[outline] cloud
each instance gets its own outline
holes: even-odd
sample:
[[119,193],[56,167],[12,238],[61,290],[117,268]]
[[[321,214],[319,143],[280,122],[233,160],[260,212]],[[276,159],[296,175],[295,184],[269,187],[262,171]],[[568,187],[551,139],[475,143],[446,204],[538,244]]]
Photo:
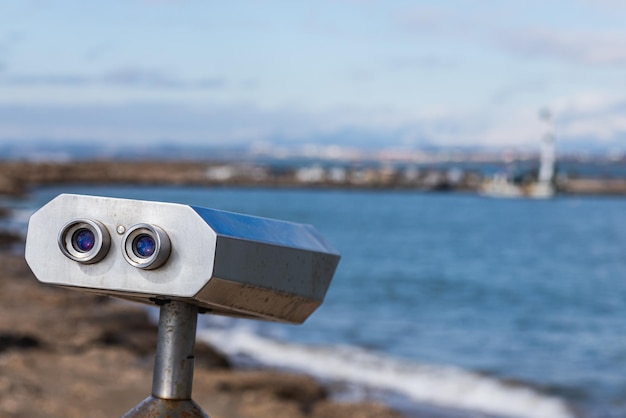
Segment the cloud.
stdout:
[[554,58],[577,64],[598,65],[626,65],[626,50],[623,46],[626,42],[626,32],[620,31],[611,31],[599,32],[564,30],[541,28],[535,28],[500,34],[498,38],[498,43],[507,50],[529,57],[543,57]]
[[[557,148],[561,145],[565,146],[569,144],[603,144],[607,146],[619,146],[624,148],[624,138],[626,134],[626,98],[599,91],[587,91],[570,96],[558,98],[549,103],[547,107],[553,115],[555,133],[557,140]],[[484,131],[478,131],[480,139],[485,145],[495,145],[499,143],[522,144],[531,144],[543,135],[548,127],[538,117],[537,109],[521,108],[499,119],[494,118],[492,122],[484,125]]]
[[499,104],[508,103],[521,96],[538,93],[545,91],[548,86],[548,83],[546,79],[541,79],[537,78],[535,79],[515,80],[495,90],[492,99],[494,103]]
[[226,80],[222,78],[183,79],[163,74],[159,72],[133,68],[113,71],[100,75],[93,76],[73,74],[41,74],[7,75],[0,77],[0,84],[12,86],[46,86],[69,87],[80,87],[90,85],[99,85],[129,88],[137,88],[171,90],[204,90],[220,88],[226,85]]
[[[243,103],[231,105],[195,105],[140,103],[103,105],[0,105],[0,141],[45,139],[49,140],[119,144],[138,141],[148,144],[166,141],[191,144],[249,144],[259,141],[273,141],[279,139],[286,144],[320,143],[356,146],[397,146],[408,147],[429,144],[443,146],[462,146],[523,147],[535,149],[547,126],[539,119],[537,107],[516,107],[495,105],[491,108],[451,109],[447,107],[433,108],[402,114],[390,108],[337,108],[314,112],[309,112],[293,107],[266,109]],[[605,94],[589,92],[583,95],[561,98],[548,105],[555,116],[557,131],[557,144],[580,143],[598,143],[614,146],[622,145],[626,130],[626,98],[614,97]]]
[[[553,19],[554,27],[532,26],[530,17],[528,10],[533,10],[532,6],[524,10],[514,8],[520,5],[505,2],[499,7],[495,5],[488,8],[477,8],[470,10],[460,10],[440,5],[421,6],[404,9],[395,16],[395,22],[414,34],[459,42],[466,42],[498,48],[526,58],[552,58],[579,65],[604,66],[621,66],[626,64],[626,31],[622,29],[572,29],[558,28],[559,24],[568,22],[567,17],[562,20],[557,17]],[[605,0],[606,4],[602,5],[587,4],[586,10],[601,22],[614,16],[617,7],[613,7],[614,14],[609,16],[608,9],[614,0]],[[598,10],[606,8],[602,13],[608,13],[603,17],[597,16]],[[620,14],[626,7],[623,3],[619,10]],[[506,10],[508,6],[514,7],[511,12]]]
[[99,59],[109,53],[113,48],[112,44],[108,43],[100,43],[102,44],[95,45],[87,50],[84,55],[85,60],[90,61],[94,61]]
[[136,141],[152,142],[171,141],[186,143],[227,143],[265,139],[278,135],[293,136],[312,129],[312,121],[305,115],[288,109],[272,112],[245,105],[225,106],[191,106],[164,104],[133,103],[124,105],[94,105],[64,106],[42,105],[37,106],[15,105],[0,105],[0,140],[15,140],[44,139],[75,142],[104,141],[117,144]]
[[580,0],[589,7],[600,9],[603,9],[610,13],[614,13],[616,9],[626,9],[626,4],[621,0]]
[[178,4],[182,4],[186,2],[183,0],[141,0],[141,3],[145,5],[163,5]]
[[80,86],[92,83],[93,80],[87,77],[75,75],[23,75],[19,76],[6,76],[0,79],[0,84],[16,86]]
[[436,5],[418,6],[402,10],[396,15],[395,20],[403,27],[417,33],[424,34],[455,34],[463,31],[467,28],[458,14],[451,9],[444,6]]
[[506,24],[508,9],[515,6],[516,2],[493,2],[484,5],[467,8],[434,3],[428,5],[416,6],[401,9],[394,18],[396,24],[415,34],[427,36],[433,36],[443,39],[447,38],[456,41],[485,42],[493,31]]
[[626,115],[622,112],[618,113],[611,113],[599,115],[592,117],[582,118],[572,121],[565,127],[560,130],[562,134],[570,138],[593,139],[605,143],[617,142],[618,139],[622,140],[626,135]]
[[130,68],[111,72],[102,76],[99,81],[104,84],[115,85],[125,87],[139,87],[163,89],[212,89],[221,87],[225,84],[225,80],[218,78],[208,78],[192,80],[185,80],[165,75],[159,72]]
[[459,63],[458,59],[450,55],[427,54],[429,55],[410,56],[397,58],[390,61],[390,66],[395,69],[448,69],[452,69],[458,67]]
[[550,107],[553,108],[556,113],[561,114],[563,118],[575,119],[584,117],[588,115],[593,115],[616,111],[620,111],[626,99],[618,95],[612,94],[602,91],[595,91],[591,90],[582,92],[572,96],[562,97],[554,100]]
[[8,60],[13,51],[14,47],[20,43],[24,39],[20,33],[12,31],[0,35],[0,74],[8,68]]
[[565,137],[575,139],[587,139],[592,138],[602,142],[608,142],[623,141],[623,137],[626,136],[626,98],[600,92],[591,91],[572,97],[560,99],[554,102],[553,107],[558,117],[558,132]]

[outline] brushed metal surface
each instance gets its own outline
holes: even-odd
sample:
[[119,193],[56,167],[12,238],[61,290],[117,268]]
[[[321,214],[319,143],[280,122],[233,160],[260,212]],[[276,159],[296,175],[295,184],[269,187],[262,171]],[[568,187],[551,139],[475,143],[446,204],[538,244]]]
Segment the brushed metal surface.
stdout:
[[143,401],[138,405],[123,415],[122,418],[209,418],[209,416],[203,411],[201,407],[192,400],[169,400],[161,399],[150,396]]
[[[158,297],[182,301],[196,305],[212,313],[242,317],[266,319],[300,324],[322,303],[341,256],[312,226],[178,204],[79,195],[61,194],[34,214],[29,223],[26,245],[26,260],[37,278],[42,282],[116,296],[149,304]],[[103,225],[110,235],[110,248],[102,259],[92,264],[79,263],[65,256],[57,244],[58,231],[75,219],[88,219]],[[152,270],[138,268],[125,260],[124,232],[139,224],[152,225],[164,231],[172,244],[169,256],[163,264]]]
[[198,310],[197,306],[182,302],[172,301],[162,305],[160,309],[157,344],[153,377],[152,395],[160,399],[181,400],[190,400],[192,394],[193,374],[195,358],[194,353]]
[[[151,297],[155,295],[166,295],[176,297],[192,297],[212,275],[213,258],[216,241],[216,235],[189,206],[182,205],[109,198],[63,194],[53,200],[31,216],[28,229],[25,254],[27,262],[39,280],[46,283],[110,291],[120,291],[141,294]],[[107,255],[98,263],[87,265],[78,263],[64,256],[60,250],[51,246],[51,237],[71,220],[81,218],[97,220],[105,225],[111,236],[110,248]],[[122,236],[114,232],[119,224],[127,228],[140,223],[154,224],[166,230],[172,243],[172,250],[167,262],[159,269],[147,271],[128,265],[122,254]]]

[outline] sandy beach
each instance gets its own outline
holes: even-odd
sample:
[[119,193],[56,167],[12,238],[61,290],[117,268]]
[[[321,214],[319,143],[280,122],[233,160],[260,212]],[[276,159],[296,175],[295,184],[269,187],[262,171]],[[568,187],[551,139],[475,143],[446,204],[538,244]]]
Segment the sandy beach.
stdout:
[[[119,417],[149,395],[151,390],[153,360],[157,331],[142,305],[40,284],[33,276],[21,255],[4,252],[0,255],[0,394],[0,416],[7,418],[54,418]],[[196,350],[196,363],[193,398],[212,418],[313,417],[394,418],[402,416],[383,405],[369,403],[347,404],[332,401],[326,388],[311,377],[269,370],[233,370],[225,356],[199,341]]]

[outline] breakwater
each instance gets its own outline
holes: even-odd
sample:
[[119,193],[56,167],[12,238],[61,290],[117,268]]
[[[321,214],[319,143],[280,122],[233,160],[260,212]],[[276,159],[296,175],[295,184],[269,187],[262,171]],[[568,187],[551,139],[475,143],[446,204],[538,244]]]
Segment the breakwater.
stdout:
[[[398,167],[385,165],[364,167],[360,166],[323,166],[318,164],[299,166],[247,163],[184,161],[161,161],[157,160],[141,161],[99,160],[81,161],[60,162],[0,161],[0,194],[11,195],[20,195],[35,187],[64,184],[122,184],[145,185],[188,185],[199,186],[324,188],[363,189],[401,189],[425,191],[478,192],[488,176],[475,169],[465,169],[447,166],[418,167],[414,166]],[[626,195],[626,178],[567,177],[562,175],[556,182],[557,193],[584,195]]]

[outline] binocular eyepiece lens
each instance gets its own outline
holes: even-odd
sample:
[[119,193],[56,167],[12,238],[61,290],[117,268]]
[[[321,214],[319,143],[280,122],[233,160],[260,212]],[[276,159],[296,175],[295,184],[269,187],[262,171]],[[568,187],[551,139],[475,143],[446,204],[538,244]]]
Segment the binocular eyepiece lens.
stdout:
[[149,258],[155,253],[156,249],[156,243],[153,237],[147,234],[143,234],[136,237],[133,241],[132,248],[134,253],[139,257],[144,258]]
[[[99,221],[87,219],[75,219],[66,224],[58,234],[58,244],[60,249],[65,256],[74,261],[85,264],[93,264],[103,259],[110,249],[111,239],[106,227]],[[170,255],[171,247],[169,237],[160,227],[147,224],[137,224],[130,228],[122,238],[122,253],[127,262],[135,267],[148,270],[156,269],[165,263]]]
[[86,228],[81,228],[73,234],[72,240],[73,248],[82,253],[86,253],[93,249],[96,242],[96,237],[94,233],[90,230]]
[[123,243],[122,248],[123,255],[127,262],[135,267],[148,270],[156,269],[165,263],[170,255],[171,247],[170,241],[168,235],[158,226],[146,224],[137,224],[130,228],[126,233],[122,239]]
[[85,264],[91,264],[100,261],[107,253],[110,247],[110,236],[106,228],[101,222],[87,219],[76,219],[66,224],[59,233],[58,238],[58,244],[60,249],[64,255],[72,260]]

